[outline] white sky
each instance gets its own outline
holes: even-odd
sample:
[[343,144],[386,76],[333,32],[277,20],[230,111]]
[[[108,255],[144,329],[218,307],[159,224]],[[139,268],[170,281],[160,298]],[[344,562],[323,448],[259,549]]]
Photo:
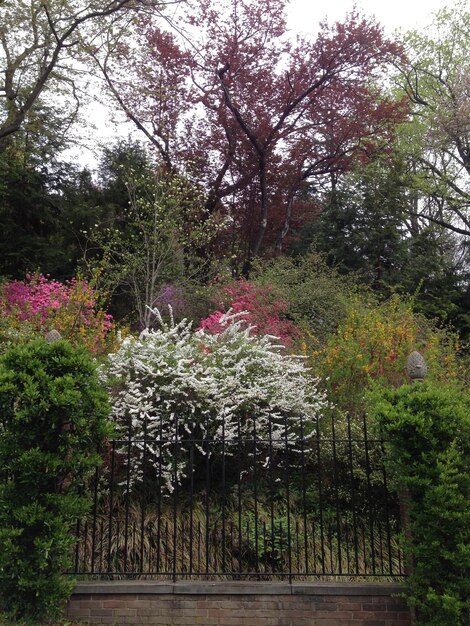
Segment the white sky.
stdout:
[[[356,6],[366,15],[374,15],[390,36],[396,30],[406,31],[414,28],[423,29],[432,21],[432,13],[452,3],[445,0],[356,0],[328,0],[324,2],[317,0],[290,0],[288,7],[288,25],[292,32],[316,33],[319,22],[325,18],[330,22],[341,20]],[[66,156],[75,159],[83,166],[96,167],[100,144],[109,144],[119,137],[125,137],[130,133],[138,139],[143,138],[131,122],[124,123],[124,115],[115,107],[111,110],[97,103],[88,107],[85,116],[95,127],[89,126],[82,135],[83,142],[81,147],[68,151]]]
[[325,2],[314,0],[291,0],[288,11],[289,17],[289,26],[292,30],[307,32],[315,32],[319,21],[326,17],[329,22],[340,20],[355,6],[367,15],[374,15],[390,35],[396,29],[407,30],[425,27],[431,20],[431,14],[447,5],[446,0],[356,0],[329,0]]

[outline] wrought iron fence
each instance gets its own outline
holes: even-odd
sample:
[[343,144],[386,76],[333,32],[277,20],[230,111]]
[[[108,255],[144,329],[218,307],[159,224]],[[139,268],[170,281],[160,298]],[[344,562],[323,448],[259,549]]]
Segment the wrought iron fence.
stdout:
[[104,462],[93,481],[93,510],[86,520],[77,524],[73,574],[97,577],[120,578],[128,577],[228,579],[287,579],[306,580],[318,577],[395,577],[403,575],[403,561],[398,539],[399,517],[396,497],[390,493],[383,461],[383,441],[370,437],[365,419],[358,421],[349,418],[327,424],[307,424],[300,417],[294,427],[272,418],[262,432],[257,431],[256,421],[237,432],[225,433],[223,419],[212,435],[196,426],[182,431],[176,415],[172,437],[151,437],[133,438],[131,429],[126,438],[114,440],[103,454]]

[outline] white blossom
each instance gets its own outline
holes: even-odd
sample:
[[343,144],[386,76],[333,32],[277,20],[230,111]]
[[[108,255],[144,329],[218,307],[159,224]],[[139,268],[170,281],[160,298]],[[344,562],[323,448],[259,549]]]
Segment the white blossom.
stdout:
[[[324,396],[317,390],[316,382],[301,358],[283,353],[272,337],[251,335],[237,315],[226,315],[223,332],[215,336],[202,330],[193,331],[188,320],[167,324],[162,321],[159,330],[145,329],[138,338],[126,337],[102,370],[102,376],[112,395],[113,416],[124,436],[130,434],[135,439],[148,439],[147,445],[132,446],[135,476],[143,471],[140,466],[145,453],[147,465],[160,474],[170,492],[175,484],[174,441],[178,441],[179,460],[176,464],[176,480],[181,480],[187,472],[187,455],[188,439],[197,438],[196,448],[204,455],[207,449],[202,442],[224,437],[226,455],[230,455],[238,438],[252,438],[255,432],[260,446],[269,439],[272,450],[283,450],[286,438],[299,436],[301,422],[304,436],[308,437],[326,404]],[[265,446],[259,457],[265,467],[269,464]]]

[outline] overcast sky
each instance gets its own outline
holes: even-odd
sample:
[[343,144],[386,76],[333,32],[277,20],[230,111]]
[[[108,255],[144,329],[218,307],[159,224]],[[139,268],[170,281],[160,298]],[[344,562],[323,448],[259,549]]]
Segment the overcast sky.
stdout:
[[[433,13],[447,5],[446,0],[356,0],[299,0],[291,0],[288,9],[288,26],[294,32],[313,33],[317,32],[319,22],[325,18],[330,22],[341,20],[355,5],[367,15],[374,15],[390,35],[397,30],[407,31],[413,28],[423,28],[431,22]],[[137,138],[143,138],[131,123],[120,123],[117,127],[112,118],[124,120],[124,116],[115,107],[113,113],[108,109],[96,104],[87,108],[85,116],[93,125],[81,130],[82,145],[67,152],[67,156],[78,160],[81,165],[95,168],[99,151],[99,145],[111,143],[120,136],[126,136],[130,133]]]
[[341,20],[355,5],[367,15],[374,15],[390,34],[397,29],[408,30],[413,28],[426,26],[431,20],[431,14],[447,5],[446,0],[359,0],[355,2],[351,0],[291,0],[289,10],[289,26],[294,30],[306,32],[315,32],[319,21],[326,17],[330,21]]

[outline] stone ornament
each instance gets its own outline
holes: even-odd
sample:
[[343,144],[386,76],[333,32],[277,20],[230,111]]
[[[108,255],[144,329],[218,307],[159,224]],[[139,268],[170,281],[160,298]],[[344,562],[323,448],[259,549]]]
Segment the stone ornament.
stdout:
[[407,360],[406,366],[406,370],[409,377],[413,380],[421,381],[425,378],[427,371],[427,367],[423,356],[417,351],[413,351],[409,356]]
[[60,334],[57,330],[53,329],[52,328],[45,336],[45,338],[46,342],[50,343],[61,340],[62,338]]

